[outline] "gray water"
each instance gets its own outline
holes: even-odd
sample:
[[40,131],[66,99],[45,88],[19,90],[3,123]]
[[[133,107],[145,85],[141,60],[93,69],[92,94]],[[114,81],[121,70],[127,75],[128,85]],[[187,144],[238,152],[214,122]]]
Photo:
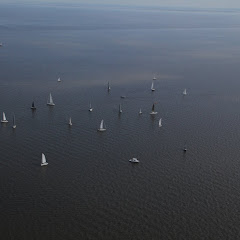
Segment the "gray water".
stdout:
[[[239,149],[240,121],[239,69],[240,56],[239,52],[240,33],[239,28],[240,12],[236,11],[159,9],[81,6],[74,7],[64,6],[59,7],[51,6],[25,5],[19,6],[2,4],[0,11],[0,42],[4,43],[0,50],[0,112],[5,111],[9,122],[0,126],[0,147],[1,239],[37,239],[240,239],[239,199],[240,175]],[[106,122],[107,131],[100,134],[97,130],[102,119]],[[45,104],[51,91],[56,106],[49,107]],[[46,167],[40,166],[42,151],[50,164]],[[159,114],[154,117],[149,116],[153,102]],[[16,115],[17,128],[12,130],[12,112]],[[155,92],[150,91],[152,79],[156,73]],[[140,164],[132,164],[127,161],[133,157],[139,158]],[[30,109],[33,100],[38,109],[33,113]],[[124,113],[118,115],[118,106],[121,102]],[[73,127],[68,126],[68,117],[72,117]],[[185,154],[182,149],[186,140],[188,150]],[[107,81],[111,83],[111,92],[107,92]],[[88,111],[90,101],[94,109],[92,113]],[[162,118],[162,128],[158,127],[158,119]],[[185,87],[189,95],[181,96]],[[141,107],[143,114],[139,117],[138,112]],[[61,83],[56,82],[58,77],[62,79]],[[127,95],[121,100],[120,95]]]

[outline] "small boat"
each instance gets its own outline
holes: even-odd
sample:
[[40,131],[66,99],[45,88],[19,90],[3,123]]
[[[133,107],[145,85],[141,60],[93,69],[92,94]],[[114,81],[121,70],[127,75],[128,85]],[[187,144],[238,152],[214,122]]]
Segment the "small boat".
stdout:
[[72,126],[71,116],[69,119],[69,126]]
[[108,83],[107,90],[110,91],[111,89],[109,81]]
[[155,91],[154,84],[154,82],[152,82],[151,89],[151,91]]
[[15,129],[16,127],[15,114],[13,114],[13,124],[12,128]]
[[121,98],[124,99],[127,97],[124,95],[122,95]]
[[92,112],[93,110],[92,105],[91,107],[91,102],[89,106],[89,111]]
[[42,155],[41,166],[45,166],[49,164],[47,163],[45,155],[42,153]]
[[119,113],[122,113],[122,108],[120,103],[119,106]]
[[128,161],[134,163],[139,163],[140,162],[137,158],[133,158]]
[[101,132],[106,131],[106,126],[104,129],[104,121],[102,120],[101,119],[100,128],[97,130]]
[[142,111],[140,107],[139,114],[142,114]]
[[8,123],[8,119],[7,121],[6,116],[4,112],[3,113],[3,117],[1,121],[1,123]]
[[157,79],[155,75],[154,74],[153,80],[156,80]]
[[159,127],[162,127],[162,123],[160,122],[162,122],[162,118],[160,118],[159,123]]
[[152,110],[150,113],[150,115],[155,115],[159,112],[155,112],[155,105],[153,103]]
[[33,100],[31,108],[32,110],[36,110],[36,108]]
[[60,76],[57,80],[57,82],[61,82]]
[[183,148],[184,153],[185,152],[187,151],[186,141]]
[[187,95],[187,90],[185,89],[184,88],[183,95]]
[[53,103],[53,99],[51,94],[50,92],[49,98],[49,102],[47,102],[47,105],[50,106],[55,106],[54,101]]

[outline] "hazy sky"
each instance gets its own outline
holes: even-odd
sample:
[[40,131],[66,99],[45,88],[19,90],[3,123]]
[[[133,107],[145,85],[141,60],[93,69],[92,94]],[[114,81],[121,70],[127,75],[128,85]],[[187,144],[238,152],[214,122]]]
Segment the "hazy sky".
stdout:
[[240,8],[240,0],[30,0],[0,0],[0,3],[15,3],[13,2],[20,3],[24,2],[37,3],[70,3],[68,2],[77,3],[81,3],[102,4],[107,4],[128,5],[142,5],[157,6],[186,7],[193,7],[210,8],[208,7],[215,8]]

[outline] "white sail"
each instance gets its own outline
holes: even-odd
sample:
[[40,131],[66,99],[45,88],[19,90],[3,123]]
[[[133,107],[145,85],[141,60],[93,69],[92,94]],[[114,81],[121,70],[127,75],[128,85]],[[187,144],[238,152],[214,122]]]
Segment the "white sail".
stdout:
[[89,111],[92,112],[93,110],[91,103],[89,105]]
[[4,112],[3,113],[3,117],[1,121],[3,123],[7,123],[8,121],[6,118],[6,116]]
[[3,111],[3,121],[6,121],[7,120],[6,117],[5,113]]
[[105,121],[101,120],[100,127],[98,130],[99,131],[106,131],[106,126],[104,129],[104,122]]
[[119,113],[122,113],[122,108],[120,103],[119,106]]
[[69,125],[72,126],[71,116],[69,119]]
[[140,107],[139,114],[142,114],[142,111]]
[[110,88],[110,83],[108,81],[108,91],[110,91],[111,87]]
[[60,76],[57,81],[60,82],[61,82]]
[[54,106],[55,105],[53,101],[53,99],[51,94],[50,92],[49,99],[49,103],[48,101],[47,105],[52,106]]
[[187,90],[185,89],[184,88],[183,95],[187,95]]
[[47,163],[45,155],[42,153],[42,155],[41,166],[44,166],[49,164]]
[[12,128],[14,128],[15,130],[16,126],[15,115],[13,113],[13,124]]
[[151,89],[152,91],[156,90],[154,88],[154,82],[152,82]]
[[160,117],[159,123],[159,127],[162,127],[162,122],[161,124],[162,120]]

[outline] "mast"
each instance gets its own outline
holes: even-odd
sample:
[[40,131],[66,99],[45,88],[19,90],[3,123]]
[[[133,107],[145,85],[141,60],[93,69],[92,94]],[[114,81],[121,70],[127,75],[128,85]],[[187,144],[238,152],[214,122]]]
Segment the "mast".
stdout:
[[152,112],[154,112],[154,106],[155,108],[154,103],[152,107]]

